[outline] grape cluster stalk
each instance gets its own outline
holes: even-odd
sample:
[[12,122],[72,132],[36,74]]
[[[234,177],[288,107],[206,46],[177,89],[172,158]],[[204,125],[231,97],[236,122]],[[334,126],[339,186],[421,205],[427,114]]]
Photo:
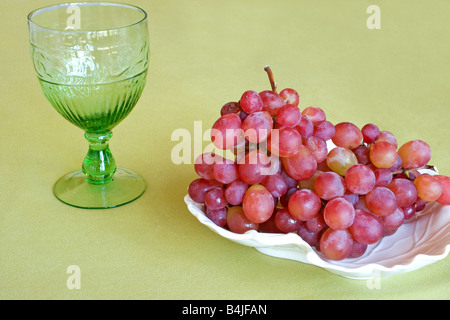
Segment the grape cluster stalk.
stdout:
[[[217,225],[236,233],[244,233],[250,230],[267,233],[296,233],[327,259],[334,260],[361,257],[366,251],[368,246],[377,243],[383,237],[391,235],[407,221],[412,220],[431,201],[450,206],[450,177],[438,174],[434,175],[422,173],[421,168],[430,168],[431,147],[423,140],[411,140],[399,146],[397,139],[391,132],[382,130],[375,124],[369,123],[361,128],[350,122],[331,123],[322,108],[314,106],[299,109],[300,97],[296,90],[287,87],[278,93],[272,72],[267,65],[266,69],[272,89],[259,92],[249,90],[244,92],[239,100],[225,103],[220,111],[220,116],[212,126],[211,141],[219,150],[233,150],[235,159],[226,159],[212,152],[200,154],[193,165],[199,177],[190,183],[188,192],[191,199],[204,205],[206,216]],[[327,143],[330,139],[335,146],[328,151]]]

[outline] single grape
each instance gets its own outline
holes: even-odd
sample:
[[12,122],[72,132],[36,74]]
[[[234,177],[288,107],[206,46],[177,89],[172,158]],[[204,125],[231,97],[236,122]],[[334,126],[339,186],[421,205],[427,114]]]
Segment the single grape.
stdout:
[[355,215],[355,210],[353,206],[350,202],[343,198],[334,198],[327,203],[324,209],[323,215],[325,223],[331,228],[337,230],[341,230],[346,229],[352,225]]
[[248,114],[250,114],[254,112],[262,111],[263,109],[263,102],[260,96],[257,92],[251,90],[247,90],[249,91],[244,92],[239,102],[241,109]]
[[360,243],[369,245],[378,242],[382,238],[383,234],[383,228],[381,224],[377,218],[371,214],[367,212],[357,209],[355,212],[355,218],[353,224],[349,227],[349,231],[350,231],[354,239]]
[[347,258],[350,254],[352,250],[353,246],[353,238],[348,230],[335,230],[329,227],[323,234],[320,241],[320,250],[324,256],[328,259],[333,260],[341,260]]
[[310,137],[303,140],[304,145],[309,149],[315,158],[317,163],[320,163],[326,160],[328,153],[327,145],[325,141],[315,136]]
[[322,199],[326,200],[330,200],[334,198],[344,196],[345,192],[344,179],[336,173],[331,171],[327,172],[322,172],[317,178],[314,184],[314,189],[318,196]]
[[270,160],[265,153],[259,150],[252,150],[238,163],[238,167],[240,179],[244,182],[250,185],[260,183],[264,179],[268,172],[270,167]]
[[365,198],[368,208],[374,213],[380,216],[384,216],[388,215],[392,213],[396,210],[398,206],[397,199],[394,193],[389,189],[385,187],[376,187],[367,194]]
[[278,229],[283,232],[286,233],[295,232],[299,229],[302,224],[302,222],[294,218],[289,212],[287,208],[283,208],[279,210],[278,210],[276,214],[275,215],[275,223]]
[[312,122],[306,117],[302,115],[298,125],[294,128],[301,134],[302,138],[306,138],[310,137],[313,133],[314,129],[314,126]]
[[302,115],[306,117],[314,124],[322,122],[326,120],[326,115],[324,111],[321,108],[313,106],[311,106],[306,108],[302,111]]
[[381,217],[380,221],[383,227],[388,231],[393,231],[397,230],[404,222],[405,218],[405,216],[403,212],[402,209],[398,208],[394,211],[394,212],[386,216]]
[[263,180],[262,180],[261,184],[267,188],[274,198],[278,198],[282,196],[287,192],[288,188],[286,181],[281,174],[275,173],[277,174],[269,175]]
[[443,190],[442,185],[439,179],[432,175],[422,174],[414,179],[414,184],[417,189],[417,193],[420,198],[426,201],[435,201],[439,199],[442,194]]
[[257,223],[261,223],[268,220],[271,216],[275,207],[274,203],[274,199],[270,192],[262,185],[257,184],[249,187],[243,198],[242,206],[245,214],[250,221]]
[[282,175],[286,182],[289,190],[291,188],[296,188],[298,185],[298,181],[290,176],[286,171],[283,165],[281,165],[280,172],[281,176]]
[[305,223],[303,223],[298,230],[297,233],[302,239],[312,247],[318,247],[320,243],[321,236],[322,232],[315,232],[311,231],[307,228]]
[[215,210],[223,208],[228,204],[225,198],[224,191],[225,190],[221,187],[215,187],[205,193],[205,203],[206,207],[211,208],[209,209]]
[[361,145],[363,141],[363,135],[361,131],[357,126],[352,123],[348,122],[342,122],[335,125],[335,133],[332,139],[333,142],[336,146],[341,147],[348,149],[354,149]]
[[285,169],[288,174],[293,178],[299,180],[305,180],[311,178],[314,174],[317,168],[317,163],[313,155],[305,145],[301,145],[298,150],[295,154],[289,157],[283,157],[282,160]]
[[213,210],[208,207],[206,207],[206,215],[212,222],[221,227],[225,227],[227,223],[226,219],[227,215],[227,207],[223,207],[218,209]]
[[227,225],[231,232],[242,234],[250,230],[257,230],[259,226],[258,224],[253,222],[248,219],[244,213],[242,206],[233,206],[229,208],[228,207],[226,221],[227,221]]
[[222,107],[220,112],[222,116],[226,114],[239,114],[242,110],[237,102],[228,102]]
[[277,122],[280,126],[285,127],[294,127],[298,125],[302,117],[300,109],[296,106],[292,104],[287,104],[283,106],[277,111]]
[[290,88],[286,88],[281,91],[279,95],[283,99],[286,104],[291,104],[298,107],[300,99],[298,92],[295,90]]
[[348,169],[354,165],[358,164],[358,161],[354,153],[350,150],[345,148],[339,147],[335,147],[328,153],[326,161],[329,168],[340,175],[345,176]]
[[421,140],[412,140],[404,144],[398,149],[398,153],[402,160],[402,166],[409,169],[412,168],[419,168],[427,164],[431,157],[431,149],[429,145],[425,142]]
[[375,142],[378,138],[380,134],[380,132],[379,128],[375,124],[369,123],[370,124],[366,124],[361,130],[361,131],[363,135],[363,141],[368,144],[371,144]]
[[223,150],[227,150],[232,148],[239,144],[242,139],[241,119],[238,115],[234,114],[227,114],[222,116],[213,124],[211,132],[211,140],[216,147]]
[[191,199],[196,202],[199,203],[204,203],[205,201],[205,194],[210,190],[218,186],[221,186],[221,184],[213,180],[206,179],[202,178],[198,178],[198,179],[193,180],[190,184],[188,188],[188,193]]
[[441,182],[442,188],[442,192],[441,196],[437,199],[437,203],[438,202],[445,205],[450,205],[450,177],[441,175],[436,175],[435,177]]
[[228,203],[234,206],[242,204],[243,199],[244,195],[248,188],[248,184],[239,179],[237,179],[232,182],[226,186],[225,193],[225,198]]
[[398,205],[400,207],[406,207],[411,205],[415,203],[418,195],[417,189],[413,182],[408,179],[401,178],[397,178],[392,180],[392,182],[386,187],[394,193],[397,199]]
[[267,144],[267,148],[274,154],[283,157],[288,157],[292,156],[297,153],[302,145],[302,138],[298,132],[293,128],[288,127],[284,127],[279,129],[274,129],[268,139]]
[[291,195],[289,200],[288,207],[290,214],[296,219],[302,221],[306,221],[311,219],[318,215],[321,208],[321,201],[317,194],[310,190],[306,189],[302,189],[296,191]]
[[374,187],[376,183],[376,178],[374,172],[367,166],[362,164],[354,165],[348,169],[345,175],[345,180],[348,190],[355,194],[362,195],[366,194],[371,191]]
[[213,174],[213,177],[215,180],[224,184],[228,184],[238,179],[239,177],[238,167],[236,163],[229,159],[225,159],[223,158],[219,160],[216,160],[216,162],[213,166],[212,170]]
[[285,105],[285,101],[280,96],[280,95],[273,91],[267,90],[259,93],[263,103],[263,107],[262,110],[270,113],[270,115],[276,115],[278,110],[283,106]]
[[361,145],[354,149],[352,149],[352,151],[355,155],[357,159],[359,164],[363,164],[365,165],[370,164],[370,151],[368,147],[364,145]]
[[265,141],[270,134],[273,127],[273,122],[272,118],[268,112],[264,111],[258,111],[260,112],[255,112],[248,115],[243,121],[241,126],[244,133],[245,138],[249,141],[253,143],[257,143]]
[[335,126],[330,122],[325,120],[319,123],[314,123],[313,135],[325,141],[332,139],[335,134]]
[[371,145],[370,150],[370,159],[373,165],[374,165],[378,168],[390,168],[396,163],[398,154],[397,153],[396,147],[392,144],[386,141],[381,141],[375,143]]

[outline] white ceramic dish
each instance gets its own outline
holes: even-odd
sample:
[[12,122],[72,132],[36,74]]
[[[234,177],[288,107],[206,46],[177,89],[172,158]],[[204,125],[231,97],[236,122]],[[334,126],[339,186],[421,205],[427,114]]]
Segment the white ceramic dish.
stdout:
[[204,214],[203,205],[194,202],[187,194],[184,199],[190,212],[203,224],[221,236],[243,245],[253,247],[260,252],[271,256],[299,261],[303,263],[311,264],[325,269],[333,273],[352,279],[372,279],[376,277],[386,277],[419,269],[432,263],[446,258],[450,250],[450,206],[444,206],[437,203],[430,203],[417,218],[404,224],[392,235],[383,238],[374,245],[370,245],[364,255],[358,258],[346,259],[339,261],[328,260],[304,241],[296,233],[284,234],[261,233],[252,230],[242,234],[236,234],[216,225]]

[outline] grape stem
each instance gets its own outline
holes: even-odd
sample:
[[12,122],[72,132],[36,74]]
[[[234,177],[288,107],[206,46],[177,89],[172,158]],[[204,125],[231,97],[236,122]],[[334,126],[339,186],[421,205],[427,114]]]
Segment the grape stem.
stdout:
[[264,70],[267,72],[271,86],[273,92],[277,93],[277,85],[274,79],[273,73],[272,72],[270,68],[270,66],[266,65],[268,66],[265,66]]

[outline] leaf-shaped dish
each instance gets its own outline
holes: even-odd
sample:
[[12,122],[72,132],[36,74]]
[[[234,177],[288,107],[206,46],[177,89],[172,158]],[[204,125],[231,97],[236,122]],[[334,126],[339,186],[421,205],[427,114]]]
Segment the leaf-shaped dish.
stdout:
[[251,230],[243,234],[233,233],[214,224],[205,214],[203,204],[196,203],[187,194],[184,199],[190,212],[203,224],[221,236],[243,245],[253,247],[260,252],[270,256],[294,260],[313,265],[323,268],[333,273],[352,279],[369,279],[377,277],[385,277],[416,270],[447,257],[450,250],[450,206],[444,206],[437,203],[430,203],[415,219],[404,224],[392,235],[383,237],[378,243],[368,246],[367,251],[360,258],[349,258],[339,261],[334,261],[324,258],[322,254],[314,249],[299,236],[294,233],[282,234],[263,233]]

